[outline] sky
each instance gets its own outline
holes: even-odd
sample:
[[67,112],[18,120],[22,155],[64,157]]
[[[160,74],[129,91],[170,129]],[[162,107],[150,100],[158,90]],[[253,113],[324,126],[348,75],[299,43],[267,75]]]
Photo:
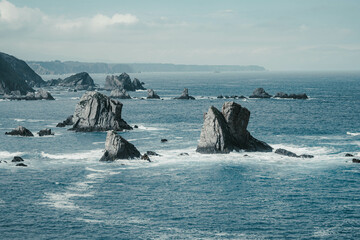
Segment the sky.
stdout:
[[119,63],[165,63],[188,64],[229,65],[259,65],[273,71],[302,70],[360,70],[360,0],[247,0],[224,0],[220,1],[204,0],[104,0],[100,1],[74,0],[51,1],[47,0],[0,0],[0,51],[10,54],[25,60],[52,61],[50,60]]

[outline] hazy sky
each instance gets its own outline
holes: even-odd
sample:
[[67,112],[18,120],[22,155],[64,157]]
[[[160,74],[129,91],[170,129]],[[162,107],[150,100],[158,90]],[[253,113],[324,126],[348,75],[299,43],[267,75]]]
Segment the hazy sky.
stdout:
[[184,0],[180,1],[162,0],[104,0],[100,1],[70,0],[53,1],[45,0],[0,0],[0,50],[26,60],[66,60],[112,62],[141,62],[191,64],[213,64],[260,65],[270,70],[360,70],[360,0],[248,0],[223,0],[219,1],[203,0]]

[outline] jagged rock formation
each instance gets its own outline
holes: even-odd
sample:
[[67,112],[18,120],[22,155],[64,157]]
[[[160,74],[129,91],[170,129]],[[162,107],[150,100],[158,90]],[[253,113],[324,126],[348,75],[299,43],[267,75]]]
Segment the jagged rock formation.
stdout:
[[112,98],[127,99],[131,99],[130,95],[127,93],[125,89],[115,89],[111,91],[110,96]]
[[143,87],[143,84],[145,83],[140,82],[140,80],[136,78],[134,78],[132,83],[133,83],[134,88],[137,90],[145,90],[147,89]]
[[153,89],[149,89],[147,90],[148,94],[147,99],[160,99],[160,98],[155,92]]
[[34,136],[31,131],[26,128],[22,126],[18,126],[18,127],[10,132],[6,132],[5,135],[11,135],[28,136],[30,137]]
[[194,100],[195,98],[191,96],[189,96],[188,91],[187,87],[186,89],[185,87],[182,94],[180,97],[175,97],[175,99],[187,99],[187,100],[189,99]]
[[120,89],[124,89],[127,91],[143,90],[145,89],[142,85],[142,84],[139,80],[135,78],[134,81],[131,81],[131,79],[129,75],[125,73],[120,74],[122,75],[116,76],[115,75],[107,76],[106,79],[104,89],[109,90]]
[[284,149],[278,148],[280,149],[276,149],[275,153],[280,155],[289,156],[287,157],[303,158],[312,158],[315,156],[307,154],[298,155],[290,151]]
[[[45,83],[43,79],[30,68],[24,61],[12,56],[5,53],[0,52],[0,82],[4,81],[4,80],[13,82],[13,84],[8,84],[8,93],[12,91],[20,90],[21,94],[25,94],[29,91],[33,91],[31,87],[39,87]],[[23,87],[19,86],[24,84],[24,81],[28,85]],[[1,83],[0,85],[0,94],[1,92]]]
[[109,130],[122,131],[125,129],[132,129],[121,117],[122,108],[123,104],[116,100],[110,98],[98,92],[93,91],[91,92],[86,92],[82,97],[76,107],[74,112],[72,121],[74,122],[73,126],[70,130],[90,132],[88,131],[107,131]]
[[38,133],[38,134],[40,137],[43,136],[54,135],[54,133],[52,133],[51,129],[45,128],[47,129],[40,130]]
[[262,88],[258,88],[253,91],[253,95],[249,96],[249,98],[270,98],[273,96],[269,94]]
[[308,99],[308,97],[305,93],[301,94],[288,94],[281,92],[278,93],[273,97],[278,98],[282,98],[297,99]]
[[204,122],[196,152],[204,153],[228,153],[234,150],[238,151],[242,149],[248,151],[254,151],[271,152],[272,148],[267,144],[254,138],[247,130],[250,114],[249,110],[234,102],[225,102],[221,112],[213,106],[209,108],[208,112],[204,114]]
[[87,72],[82,72],[71,76],[64,79],[53,79],[46,82],[46,86],[59,86],[72,88],[78,90],[92,90],[95,86],[93,79],[90,76]]
[[108,131],[105,144],[105,152],[103,156],[101,157],[100,161],[113,161],[119,159],[129,159],[138,158],[141,156],[140,153],[133,144],[130,143],[123,138],[114,131]]

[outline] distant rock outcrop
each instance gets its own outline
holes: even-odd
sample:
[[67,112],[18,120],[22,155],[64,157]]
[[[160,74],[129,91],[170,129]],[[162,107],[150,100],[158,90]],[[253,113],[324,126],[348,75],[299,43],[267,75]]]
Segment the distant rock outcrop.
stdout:
[[[8,92],[18,90],[23,94],[25,94],[29,91],[33,91],[31,87],[39,87],[46,82],[28,66],[26,62],[8,54],[0,52],[0,83],[5,80],[13,82],[14,83],[7,86],[9,87]],[[22,86],[24,81],[27,86]],[[0,85],[0,93],[1,91],[1,84]],[[5,88],[6,89],[6,85]]]
[[62,122],[59,123],[55,126],[58,127],[64,127],[69,125],[73,125],[74,124],[73,119],[73,115],[70,115],[67,119]]
[[307,154],[298,155],[294,153],[284,149],[280,148],[278,149],[276,149],[275,153],[278,154],[290,157],[301,158],[312,158],[315,156]]
[[296,99],[308,99],[308,97],[305,93],[299,94],[288,94],[281,92],[278,93],[273,97],[277,98],[281,98]]
[[35,92],[29,92],[25,95],[22,95],[20,91],[13,91],[9,94],[4,94],[3,98],[13,100],[55,100],[52,95],[48,92],[42,89],[40,89]]
[[109,90],[120,89],[124,89],[127,91],[143,90],[145,89],[142,85],[142,84],[139,80],[135,78],[134,81],[131,81],[131,79],[129,75],[125,73],[120,74],[122,75],[117,76],[113,75],[109,76],[106,77],[106,81],[105,84],[104,89]]
[[258,88],[256,89],[255,89],[252,95],[248,97],[251,98],[270,98],[273,96],[269,94],[262,88]]
[[118,159],[127,159],[140,158],[140,153],[133,144],[130,143],[123,138],[114,131],[108,131],[105,144],[105,152],[103,156],[101,157],[100,161],[114,161]]
[[70,130],[90,132],[91,131],[106,131],[110,130],[121,131],[125,129],[129,130],[132,129],[121,117],[121,115],[123,104],[116,100],[110,98],[105,95],[98,92],[93,91],[91,92],[87,92],[81,97],[80,101],[77,105],[74,112],[72,121],[74,122],[73,126]]
[[249,110],[234,102],[225,102],[222,108],[222,112],[213,106],[211,106],[206,114],[204,114],[204,122],[196,152],[204,153],[228,153],[234,150],[238,151],[242,149],[248,151],[254,151],[271,152],[272,148],[267,144],[254,138],[247,130],[247,127],[250,115],[250,111]]
[[17,156],[14,156],[11,162],[24,162],[24,161],[21,157]]
[[125,89],[115,89],[111,91],[110,96],[112,98],[127,99],[131,99],[130,95],[127,93]]
[[6,132],[5,135],[12,135],[25,136],[30,137],[34,136],[31,131],[26,128],[22,126],[18,126],[18,127],[10,132]]
[[82,72],[71,76],[64,79],[53,79],[46,82],[47,87],[48,86],[59,86],[72,88],[78,90],[93,90],[95,86],[93,79],[90,76],[87,72]]
[[147,99],[160,99],[160,98],[155,92],[153,89],[149,89],[147,90],[148,94]]
[[195,98],[191,96],[189,96],[188,91],[187,87],[186,89],[185,87],[182,94],[180,97],[175,97],[175,99],[187,99],[187,100],[189,99],[194,100]]

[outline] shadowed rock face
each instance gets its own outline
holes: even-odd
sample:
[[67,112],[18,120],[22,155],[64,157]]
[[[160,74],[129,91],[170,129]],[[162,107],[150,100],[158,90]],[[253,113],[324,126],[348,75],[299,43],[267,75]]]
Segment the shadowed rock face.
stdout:
[[265,91],[263,88],[258,88],[254,90],[253,95],[249,96],[249,98],[271,98],[272,96],[266,92]]
[[108,131],[105,144],[105,152],[100,161],[114,161],[118,159],[129,159],[138,158],[141,156],[140,153],[133,144],[130,143],[123,138],[114,131]]
[[187,100],[189,99],[194,100],[195,98],[191,96],[189,96],[188,91],[187,87],[186,89],[185,87],[182,94],[180,97],[175,97],[175,99],[187,99]]
[[120,74],[122,75],[117,76],[111,75],[112,76],[107,76],[106,79],[104,89],[108,90],[121,89],[125,89],[126,91],[145,90],[145,88],[143,87],[141,82],[137,79],[135,78],[132,82],[129,75],[125,73]]
[[148,90],[148,94],[147,99],[160,99],[160,98],[155,92],[153,89],[148,89],[147,92]]
[[250,114],[249,110],[234,102],[225,102],[222,108],[222,113],[212,106],[210,107],[208,112],[204,116],[204,122],[200,137],[200,140],[197,148],[197,152],[204,153],[227,153],[233,150],[260,151],[267,152],[272,151],[272,148],[267,144],[254,138],[247,130]]
[[4,63],[5,61],[7,64],[7,68],[11,68],[13,71],[14,75],[16,75],[16,79],[12,78],[8,78],[12,81],[17,81],[17,78],[18,79],[25,82],[27,86],[26,89],[27,90],[23,92],[22,89],[10,89],[10,91],[19,90],[24,94],[26,94],[28,90],[29,91],[34,91],[27,89],[28,88],[35,87],[39,87],[45,83],[45,81],[28,66],[27,63],[13,56],[0,52],[0,58],[3,62],[1,63],[0,61],[0,68]]
[[93,79],[90,76],[87,72],[81,72],[64,79],[59,82],[58,85],[66,87],[72,87],[78,90],[90,90],[94,88],[95,86]]
[[73,119],[74,124],[71,130],[80,131],[107,131],[109,130],[122,131],[125,129],[132,129],[121,117],[122,108],[123,104],[116,100],[111,99],[103,94],[93,91],[91,92],[86,92],[82,97],[76,107],[73,115]]
[[112,90],[110,94],[111,99],[112,98],[127,99],[131,99],[130,95],[127,93],[125,89],[114,89],[116,90]]
[[220,111],[213,106],[211,106],[208,111],[208,112],[204,114],[204,122],[200,137],[200,140],[197,147],[197,152],[204,153],[228,153],[234,149],[234,144],[235,140],[232,136],[229,128],[224,117]]

